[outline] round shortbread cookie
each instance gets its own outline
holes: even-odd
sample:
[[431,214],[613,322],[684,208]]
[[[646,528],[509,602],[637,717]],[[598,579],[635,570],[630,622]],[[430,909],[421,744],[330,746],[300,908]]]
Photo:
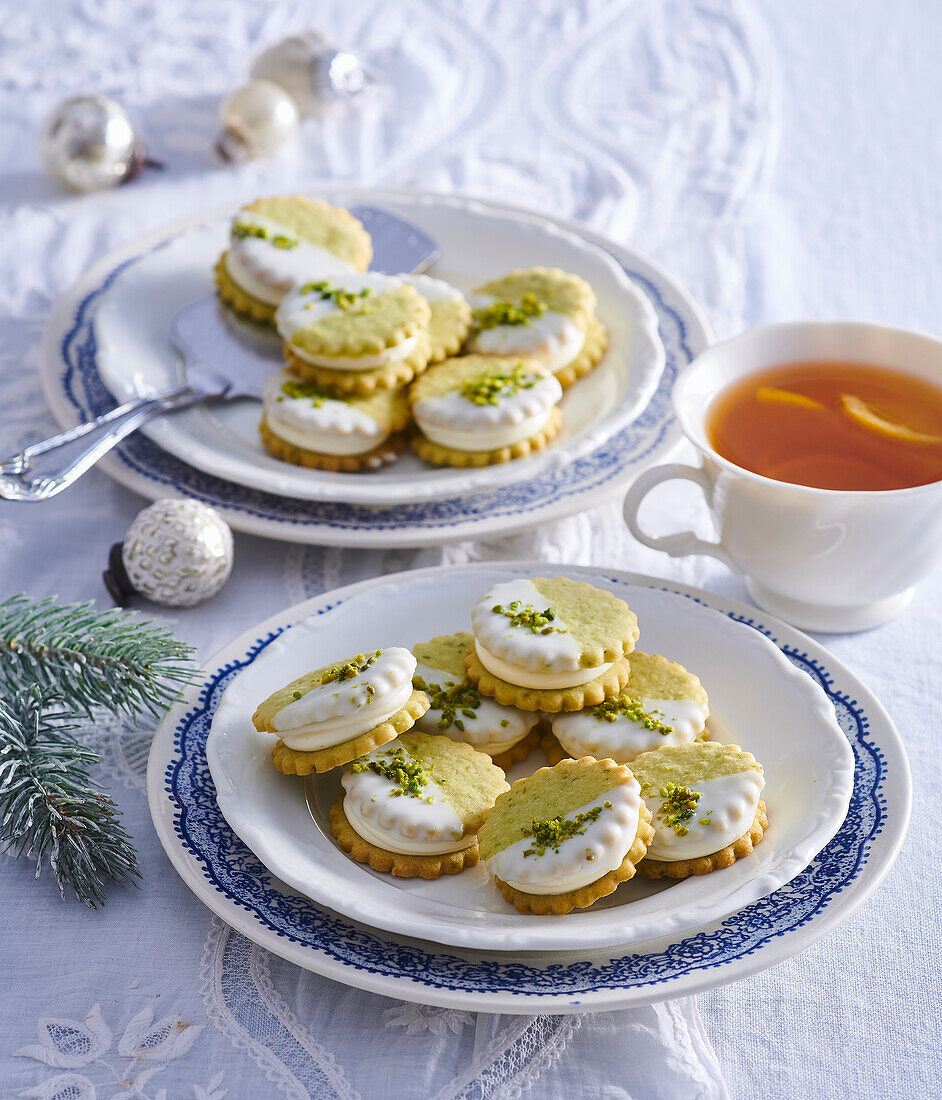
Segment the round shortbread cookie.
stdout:
[[476,651],[472,650],[466,659],[466,669],[469,680],[484,695],[494,698],[501,704],[517,707],[522,710],[537,711],[549,714],[565,711],[578,711],[618,694],[628,685],[630,676],[629,658],[620,658],[612,662],[604,673],[578,686],[561,689],[532,689],[510,683],[495,676],[483,666]]
[[401,275],[402,280],[415,288],[430,305],[430,316],[427,333],[429,339],[430,363],[437,363],[458,352],[468,333],[471,322],[471,308],[461,291],[442,280],[423,275]]
[[580,379],[588,375],[603,358],[608,348],[609,340],[606,328],[594,315],[588,321],[584,343],[578,355],[571,361],[554,372],[563,389],[567,389]]
[[298,358],[287,344],[283,347],[287,368],[301,379],[356,395],[368,395],[380,389],[397,389],[407,385],[427,369],[429,362],[429,347],[426,333],[421,333],[413,351],[404,358],[384,366],[368,370],[345,371],[315,365]]
[[522,912],[563,914],[590,905],[633,876],[653,832],[638,784],[629,769],[612,761],[566,760],[516,782],[507,793],[499,797],[478,834],[479,849],[505,898]]

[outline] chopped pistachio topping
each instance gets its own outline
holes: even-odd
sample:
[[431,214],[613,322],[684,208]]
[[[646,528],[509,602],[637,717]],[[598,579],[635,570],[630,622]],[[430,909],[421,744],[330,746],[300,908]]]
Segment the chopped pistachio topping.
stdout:
[[267,240],[276,248],[288,250],[298,247],[299,241],[283,234],[274,234],[264,226],[256,224],[241,222],[236,222],[232,228],[232,236],[237,239],[244,239],[250,237]]
[[523,295],[519,302],[515,303],[505,300],[498,300],[485,307],[473,311],[472,318],[473,331],[477,332],[503,325],[531,325],[534,317],[540,317],[548,310],[548,304],[537,299],[531,291]]
[[427,683],[420,675],[413,678],[414,687],[427,693],[430,699],[430,710],[441,710],[442,714],[437,727],[443,731],[453,725],[463,733],[465,729],[462,717],[472,719],[477,717],[476,709],[481,703],[481,695],[466,680],[460,683],[446,681],[444,685]]
[[685,837],[688,833],[687,823],[692,819],[702,794],[688,787],[668,783],[657,792],[664,801],[657,812],[657,817],[667,828],[672,828],[678,837]]
[[540,380],[540,376],[528,370],[524,363],[519,363],[512,372],[496,371],[465,381],[461,390],[462,397],[477,405],[498,405],[502,399],[512,396],[524,389],[532,388]]
[[[561,844],[575,836],[583,835],[589,826],[599,818],[604,810],[612,810],[612,803],[606,799],[604,804],[584,813],[579,813],[570,819],[561,814],[551,819],[533,821],[529,829],[522,835],[533,837],[535,846],[524,850],[524,858],[534,855],[541,858],[548,849],[558,853]],[[586,849],[588,859],[589,849]]]
[[538,612],[531,604],[523,605],[520,600],[514,600],[506,608],[500,604],[492,605],[491,612],[509,617],[511,626],[528,628],[531,633],[545,635],[556,633],[569,633],[566,628],[552,625],[556,618],[556,611],[550,606]]
[[305,283],[300,289],[300,293],[305,295],[317,293],[321,300],[332,300],[340,309],[348,309],[360,300],[370,297],[373,292],[371,288],[366,287],[359,291],[351,291],[341,287],[332,285],[328,280]]
[[314,407],[322,407],[329,400],[339,401],[344,400],[344,396],[330,387],[311,382],[298,379],[289,379],[284,382],[280,388],[283,395],[295,399],[310,399]]
[[623,693],[588,709],[589,713],[599,721],[614,722],[623,716],[639,724],[646,729],[657,732],[664,736],[674,732],[674,727],[660,720],[657,716],[664,717],[661,710],[645,711],[642,701]]
[[429,773],[418,760],[407,756],[402,746],[387,754],[385,759],[381,757],[371,760],[362,757],[351,764],[351,770],[355,773],[360,773],[370,770],[396,784],[390,792],[393,797],[405,796],[424,799],[428,803],[434,802],[434,796],[427,796],[423,792],[431,777]]
[[371,666],[382,654],[382,650],[380,649],[368,655],[359,655],[350,661],[329,668],[320,676],[319,684],[324,685],[333,682],[343,682],[357,676]]

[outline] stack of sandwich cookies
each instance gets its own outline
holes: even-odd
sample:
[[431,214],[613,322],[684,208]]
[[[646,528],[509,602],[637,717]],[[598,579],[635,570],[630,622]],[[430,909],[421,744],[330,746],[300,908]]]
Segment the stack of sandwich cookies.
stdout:
[[551,713],[582,710],[621,693],[629,683],[630,669],[628,657],[638,637],[637,619],[626,603],[610,593],[583,582],[562,578],[534,578],[498,583],[476,603],[471,616],[476,641],[465,662],[469,679],[483,695],[524,710]]
[[504,356],[519,356],[541,363],[551,371],[565,388],[589,372],[601,360],[607,347],[607,332],[595,315],[595,296],[589,284],[578,276],[558,269],[531,268],[517,271],[479,286],[471,298],[473,310],[471,334],[466,350],[471,353]]
[[496,765],[505,770],[515,763],[522,762],[539,743],[539,715],[499,704],[492,699],[484,698],[467,680],[464,662],[474,643],[474,636],[467,631],[451,635],[444,635],[412,647],[417,663],[413,686],[427,694],[430,701],[429,710],[416,722],[416,728],[424,732],[439,734],[467,743],[477,750],[488,754]]
[[513,784],[509,792],[500,797],[478,833],[480,853],[505,898],[521,912],[565,914],[576,908],[583,908],[614,892],[619,883],[633,877],[652,836],[651,817],[642,800],[639,785],[628,768],[611,761],[587,759],[562,761],[553,768],[544,768]]
[[529,360],[472,355],[443,361],[418,379],[409,392],[412,412],[421,434],[415,437],[412,445],[421,458],[437,464],[461,467],[479,467],[502,463],[541,450],[557,436],[563,420],[557,405],[563,394],[559,383],[549,370]]
[[302,196],[262,198],[242,208],[233,220],[229,247],[216,264],[216,280],[220,297],[237,311],[260,321],[272,322],[279,302],[292,289],[306,282],[367,270],[372,254],[370,236],[359,221],[345,210]]
[[404,275],[398,277],[413,287],[429,303],[430,315],[427,332],[429,344],[429,363],[437,363],[458,352],[468,334],[471,323],[471,308],[461,291],[442,280],[423,275]]
[[687,743],[704,736],[709,710],[707,695],[698,678],[682,666],[659,655],[650,655],[634,650],[630,656],[631,676],[628,691],[577,713],[557,714],[552,717],[552,732],[544,736],[542,746],[551,764],[567,756],[609,758],[621,763],[630,763],[641,753],[664,746]]
[[366,395],[351,394],[300,379],[291,371],[284,369],[268,379],[263,392],[263,417],[260,427],[261,440],[266,449],[279,460],[306,467],[331,471],[352,471],[377,468],[395,460],[405,444],[404,431],[411,419],[408,401],[402,389],[381,389]]
[[768,821],[760,795],[765,783],[762,767],[751,754],[736,746],[704,741],[659,748],[637,756],[630,767],[641,785],[642,795],[653,816],[655,834],[639,871],[648,877],[684,878],[731,866],[736,860],[746,857],[761,840]]
[[395,647],[353,657],[309,672],[280,689],[259,705],[252,718],[256,730],[280,735],[271,752],[276,769],[286,774],[306,775],[338,767],[406,732],[429,707],[427,696],[412,687],[416,659],[406,648]]
[[431,316],[428,302],[412,287],[397,277],[368,273],[308,281],[284,297],[276,312],[275,324],[283,340],[287,366],[303,379],[349,392],[367,394],[379,388],[395,388],[406,384],[427,367],[429,358],[428,325]]
[[502,770],[492,763],[490,757],[447,737],[411,731],[349,764],[342,777],[343,790],[328,814],[331,831],[344,851],[375,870],[401,877],[437,878],[442,874],[453,874],[479,863],[476,833],[500,793],[508,789]]

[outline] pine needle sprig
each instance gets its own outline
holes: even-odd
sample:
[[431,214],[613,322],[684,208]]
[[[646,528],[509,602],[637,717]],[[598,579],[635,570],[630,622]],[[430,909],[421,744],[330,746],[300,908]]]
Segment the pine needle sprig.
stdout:
[[15,856],[26,856],[36,861],[36,878],[47,863],[52,870],[64,899],[68,887],[89,907],[96,908],[105,901],[104,879],[127,882],[141,877],[130,836],[118,820],[121,811],[90,779],[89,768],[101,758],[72,736],[81,715],[62,710],[62,697],[45,693],[39,685],[16,693],[6,702],[0,702],[0,844]]
[[178,696],[181,688],[193,681],[192,647],[176,640],[168,629],[141,620],[137,613],[113,609],[98,612],[91,603],[58,604],[53,596],[36,602],[22,594],[0,601],[0,693],[8,697],[32,684],[39,684],[48,695],[57,695],[65,705],[89,715],[99,705],[116,714],[134,715],[146,710],[158,717]]

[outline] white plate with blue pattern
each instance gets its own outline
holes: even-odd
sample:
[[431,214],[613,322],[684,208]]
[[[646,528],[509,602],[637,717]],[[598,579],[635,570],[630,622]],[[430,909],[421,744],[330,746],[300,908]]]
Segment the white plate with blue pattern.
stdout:
[[[574,1012],[623,1007],[701,991],[763,969],[807,946],[848,916],[880,882],[894,860],[907,828],[911,795],[908,765],[898,734],[879,703],[859,680],[811,639],[771,617],[721,596],[636,575],[567,566],[561,571],[607,587],[651,611],[665,607],[674,623],[706,615],[725,644],[738,632],[758,631],[757,646],[769,652],[762,660],[787,662],[786,681],[797,671],[810,678],[809,693],[833,707],[846,746],[832,755],[838,772],[849,747],[854,763],[848,810],[832,838],[814,855],[812,842],[783,879],[753,880],[753,896],[693,927],[659,934],[655,923],[643,941],[591,950],[570,940],[569,950],[487,949],[438,945],[415,934],[391,933],[335,912],[278,879],[232,829],[218,803],[207,754],[207,740],[227,687],[254,668],[292,625],[304,618],[330,626],[367,595],[373,597],[390,586],[407,591],[439,582],[473,587],[488,570],[473,568],[424,570],[368,581],[319,596],[268,620],[221,651],[207,665],[203,685],[170,713],[156,735],[148,767],[148,795],[159,838],[185,881],[207,905],[252,940],[294,962],[342,982],[388,995],[444,1006],[502,1012]],[[766,793],[772,819],[767,852],[780,842],[800,763],[785,743],[772,752],[763,745],[769,784]],[[733,672],[713,701],[730,713]],[[659,888],[665,896],[681,887],[694,896],[697,881]],[[840,782],[821,775],[822,785],[838,800]],[[507,563],[502,572],[532,571],[532,563]],[[284,793],[303,805],[302,783]],[[380,878],[347,862],[348,873]],[[674,654],[683,657],[683,639],[678,635]],[[740,730],[735,731],[747,748],[754,745]],[[220,799],[231,808],[231,791]]]
[[[710,340],[709,328],[687,292],[651,262],[572,222],[538,218],[509,206],[414,192],[344,190],[325,194],[331,201],[388,207],[442,236],[449,224],[465,227],[451,239],[454,246],[473,224],[490,226],[494,239],[499,226],[513,227],[513,263],[528,263],[527,239],[543,248],[536,258],[546,260],[562,247],[574,266],[589,265],[608,289],[599,297],[624,361],[638,353],[636,366],[621,374],[617,356],[607,356],[605,367],[574,387],[568,397],[574,433],[559,449],[468,482],[461,472],[426,470],[417,483],[426,499],[400,499],[368,504],[341,499],[301,500],[252,485],[221,477],[183,459],[185,447],[172,454],[142,432],[130,436],[101,465],[120,482],[149,497],[188,496],[214,505],[234,528],[284,540],[325,545],[413,546],[508,534],[585,509],[623,491],[643,466],[664,459],[680,438],[670,407],[670,390],[677,375]],[[206,257],[219,245],[220,221],[217,213],[200,229],[199,219],[183,221],[125,245],[99,261],[55,307],[44,334],[41,363],[44,387],[54,415],[64,428],[111,409],[116,401],[104,378],[124,394],[144,382],[130,361],[123,390],[114,378],[115,350],[103,360],[99,314],[131,275],[173,253],[187,234],[205,234],[207,244],[181,293],[192,299],[205,291]],[[330,475],[333,484],[379,485],[383,472],[356,480],[356,475]],[[482,273],[511,263],[511,252],[479,263]],[[255,456],[295,480],[306,473],[259,455]],[[202,424],[222,424],[204,411],[180,414]],[[177,431],[167,417],[153,429],[162,438]],[[631,325],[648,337],[628,352]],[[233,434],[233,457],[254,429],[254,422],[240,444]],[[235,417],[257,417],[257,411],[246,405]],[[479,270],[471,265],[468,278],[475,282]],[[400,464],[407,471],[417,460],[411,458]],[[156,329],[144,344],[160,340]]]

